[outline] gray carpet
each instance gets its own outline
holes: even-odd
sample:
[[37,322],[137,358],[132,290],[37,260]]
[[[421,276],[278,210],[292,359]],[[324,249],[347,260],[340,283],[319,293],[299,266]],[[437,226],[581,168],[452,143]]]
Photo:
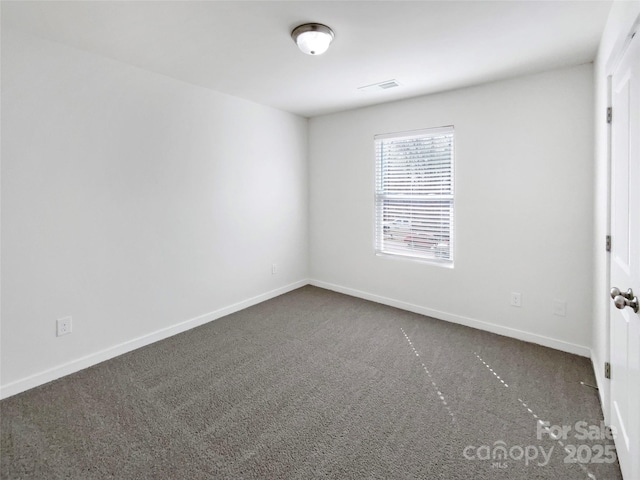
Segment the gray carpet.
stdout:
[[[216,321],[0,402],[2,478],[73,479],[312,479],[621,479],[617,463],[608,463],[611,441],[576,438],[575,423],[599,426],[602,416],[596,391],[580,385],[580,381],[595,383],[588,359],[426,317],[308,286]],[[543,430],[538,440],[536,420],[572,427],[566,438],[553,439]],[[579,455],[583,463],[564,463]],[[573,444],[577,455],[569,455]]]

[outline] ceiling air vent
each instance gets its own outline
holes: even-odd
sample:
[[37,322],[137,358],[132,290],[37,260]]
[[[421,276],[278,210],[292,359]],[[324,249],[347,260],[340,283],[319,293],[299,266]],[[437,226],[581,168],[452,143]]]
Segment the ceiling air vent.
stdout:
[[385,89],[392,88],[399,86],[399,85],[396,80],[391,80],[386,82],[378,84],[378,85],[381,89]]
[[360,92],[372,92],[377,91],[386,90],[397,87],[400,85],[398,81],[394,79],[389,80],[357,88]]

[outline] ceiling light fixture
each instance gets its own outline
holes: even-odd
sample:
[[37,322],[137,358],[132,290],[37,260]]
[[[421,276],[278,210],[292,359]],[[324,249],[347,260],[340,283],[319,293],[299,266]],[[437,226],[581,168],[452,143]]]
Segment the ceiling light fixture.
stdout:
[[298,26],[292,31],[291,36],[301,51],[306,54],[311,55],[319,55],[325,52],[334,38],[334,32],[326,25],[315,23],[309,23]]

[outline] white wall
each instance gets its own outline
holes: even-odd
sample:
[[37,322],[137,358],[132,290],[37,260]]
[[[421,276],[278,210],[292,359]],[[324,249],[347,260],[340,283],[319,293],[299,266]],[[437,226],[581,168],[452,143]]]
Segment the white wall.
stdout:
[[621,53],[634,23],[640,14],[640,2],[615,1],[612,6],[607,24],[600,45],[595,64],[595,123],[594,232],[594,241],[593,328],[592,359],[598,382],[605,419],[609,423],[609,383],[603,378],[603,366],[605,361],[609,361],[609,314],[610,304],[609,259],[605,247],[605,239],[610,230],[609,204],[610,192],[609,130],[606,122],[605,109],[610,105],[609,96],[608,78],[611,74]]
[[[445,93],[310,119],[310,268],[315,284],[404,307],[440,318],[463,323],[589,356],[591,337],[593,221],[593,69],[591,64]],[[375,256],[373,249],[374,222],[373,205],[374,168],[373,135],[445,125],[455,125],[456,171],[456,248],[454,269]],[[567,300],[567,317],[552,315],[553,299]],[[522,292],[523,308],[509,306],[509,293]]]
[[[3,29],[2,33],[2,341],[1,374],[2,394],[6,396],[125,351],[306,283],[308,262],[307,119],[180,82],[75,49]],[[69,315],[73,317],[73,334],[56,338],[55,319]],[[272,277],[271,264],[276,261],[280,272]]]

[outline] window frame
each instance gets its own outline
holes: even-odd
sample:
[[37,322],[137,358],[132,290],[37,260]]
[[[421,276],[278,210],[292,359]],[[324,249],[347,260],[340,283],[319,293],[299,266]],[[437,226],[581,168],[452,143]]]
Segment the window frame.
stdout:
[[[456,246],[455,237],[456,216],[455,199],[456,195],[455,174],[455,129],[453,125],[429,128],[374,135],[374,202],[373,206],[374,214],[374,251],[377,256],[423,263],[450,268],[454,268]],[[404,137],[433,137],[441,134],[451,134],[450,159],[450,194],[439,194],[427,199],[425,194],[406,195],[405,200],[413,199],[419,202],[442,202],[445,196],[450,203],[449,228],[449,258],[438,258],[436,253],[429,255],[422,254],[415,246],[403,248],[397,248],[393,251],[385,250],[384,223],[385,208],[381,201],[386,197],[393,196],[393,194],[379,192],[379,187],[382,183],[382,168],[380,164],[383,158],[378,156],[378,141],[386,139],[400,139]]]

